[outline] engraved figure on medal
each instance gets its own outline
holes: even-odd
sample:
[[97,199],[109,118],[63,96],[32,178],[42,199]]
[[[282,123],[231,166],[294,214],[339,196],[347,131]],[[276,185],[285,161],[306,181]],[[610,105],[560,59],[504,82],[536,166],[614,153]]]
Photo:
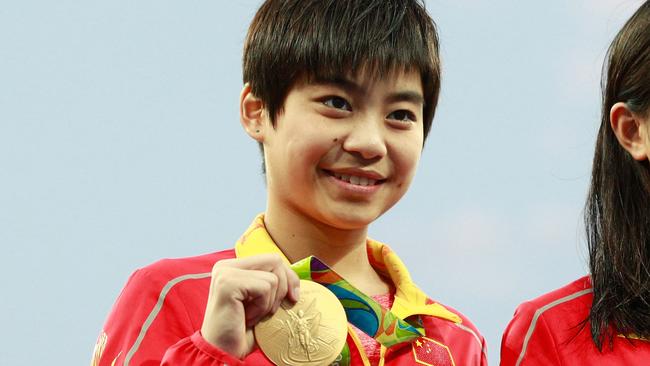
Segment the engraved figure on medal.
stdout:
[[290,365],[296,364],[302,364],[306,362],[316,362],[328,359],[334,350],[332,344],[337,338],[331,337],[327,337],[327,331],[321,334],[320,328],[329,329],[326,325],[321,324],[321,314],[317,310],[315,306],[317,300],[313,299],[305,312],[301,308],[296,312],[290,309],[285,309],[290,318],[285,320],[280,321],[289,332],[289,341],[286,348],[281,354],[282,361]]
[[263,352],[277,365],[297,366],[302,365],[328,365],[336,359],[344,345],[347,334],[347,323],[343,307],[333,294],[322,286],[309,281],[301,281],[301,299],[294,305],[283,302],[279,310],[272,317],[261,322],[255,329],[255,335],[258,343]]

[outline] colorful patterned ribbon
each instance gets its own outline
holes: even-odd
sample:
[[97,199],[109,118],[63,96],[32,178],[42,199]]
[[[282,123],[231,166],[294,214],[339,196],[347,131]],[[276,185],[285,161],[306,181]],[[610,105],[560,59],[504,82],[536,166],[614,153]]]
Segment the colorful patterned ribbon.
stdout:
[[384,346],[389,347],[403,342],[407,342],[423,336],[421,329],[401,319],[375,301],[370,297],[362,293],[316,257],[311,256],[294,263],[291,267],[302,280],[311,280],[324,286],[332,292],[340,301],[344,308],[349,322]]

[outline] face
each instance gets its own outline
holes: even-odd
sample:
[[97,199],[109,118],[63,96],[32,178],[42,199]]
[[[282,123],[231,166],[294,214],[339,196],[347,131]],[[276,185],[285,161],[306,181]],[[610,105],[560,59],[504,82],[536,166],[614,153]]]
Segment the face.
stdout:
[[279,210],[291,210],[300,217],[339,229],[363,229],[396,203],[408,189],[416,170],[423,146],[423,90],[418,72],[395,72],[386,78],[377,80],[370,77],[360,77],[297,83],[288,94],[282,112],[277,116],[275,127],[270,126],[270,121],[265,120],[261,140],[264,146],[267,174],[268,204]]

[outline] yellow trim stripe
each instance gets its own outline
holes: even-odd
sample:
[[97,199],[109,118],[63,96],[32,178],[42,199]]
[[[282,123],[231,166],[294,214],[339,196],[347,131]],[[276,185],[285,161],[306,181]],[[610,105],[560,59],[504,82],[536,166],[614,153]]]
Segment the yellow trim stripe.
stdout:
[[364,366],[371,366],[369,359],[365,352],[365,349],[362,344],[361,341],[356,333],[350,324],[348,324],[348,332],[356,347],[359,353],[362,360]]
[[617,337],[629,339],[637,340],[641,341],[650,342],[650,339],[643,337],[637,335],[633,333],[627,335],[623,334],[617,334]]

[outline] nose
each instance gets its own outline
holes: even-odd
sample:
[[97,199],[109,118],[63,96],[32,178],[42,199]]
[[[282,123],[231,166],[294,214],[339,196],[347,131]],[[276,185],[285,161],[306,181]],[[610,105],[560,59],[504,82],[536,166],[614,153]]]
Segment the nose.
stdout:
[[367,117],[353,122],[350,130],[343,143],[343,149],[349,152],[358,154],[363,158],[369,160],[380,158],[386,155],[387,151],[384,134],[383,121],[376,118],[371,118]]

